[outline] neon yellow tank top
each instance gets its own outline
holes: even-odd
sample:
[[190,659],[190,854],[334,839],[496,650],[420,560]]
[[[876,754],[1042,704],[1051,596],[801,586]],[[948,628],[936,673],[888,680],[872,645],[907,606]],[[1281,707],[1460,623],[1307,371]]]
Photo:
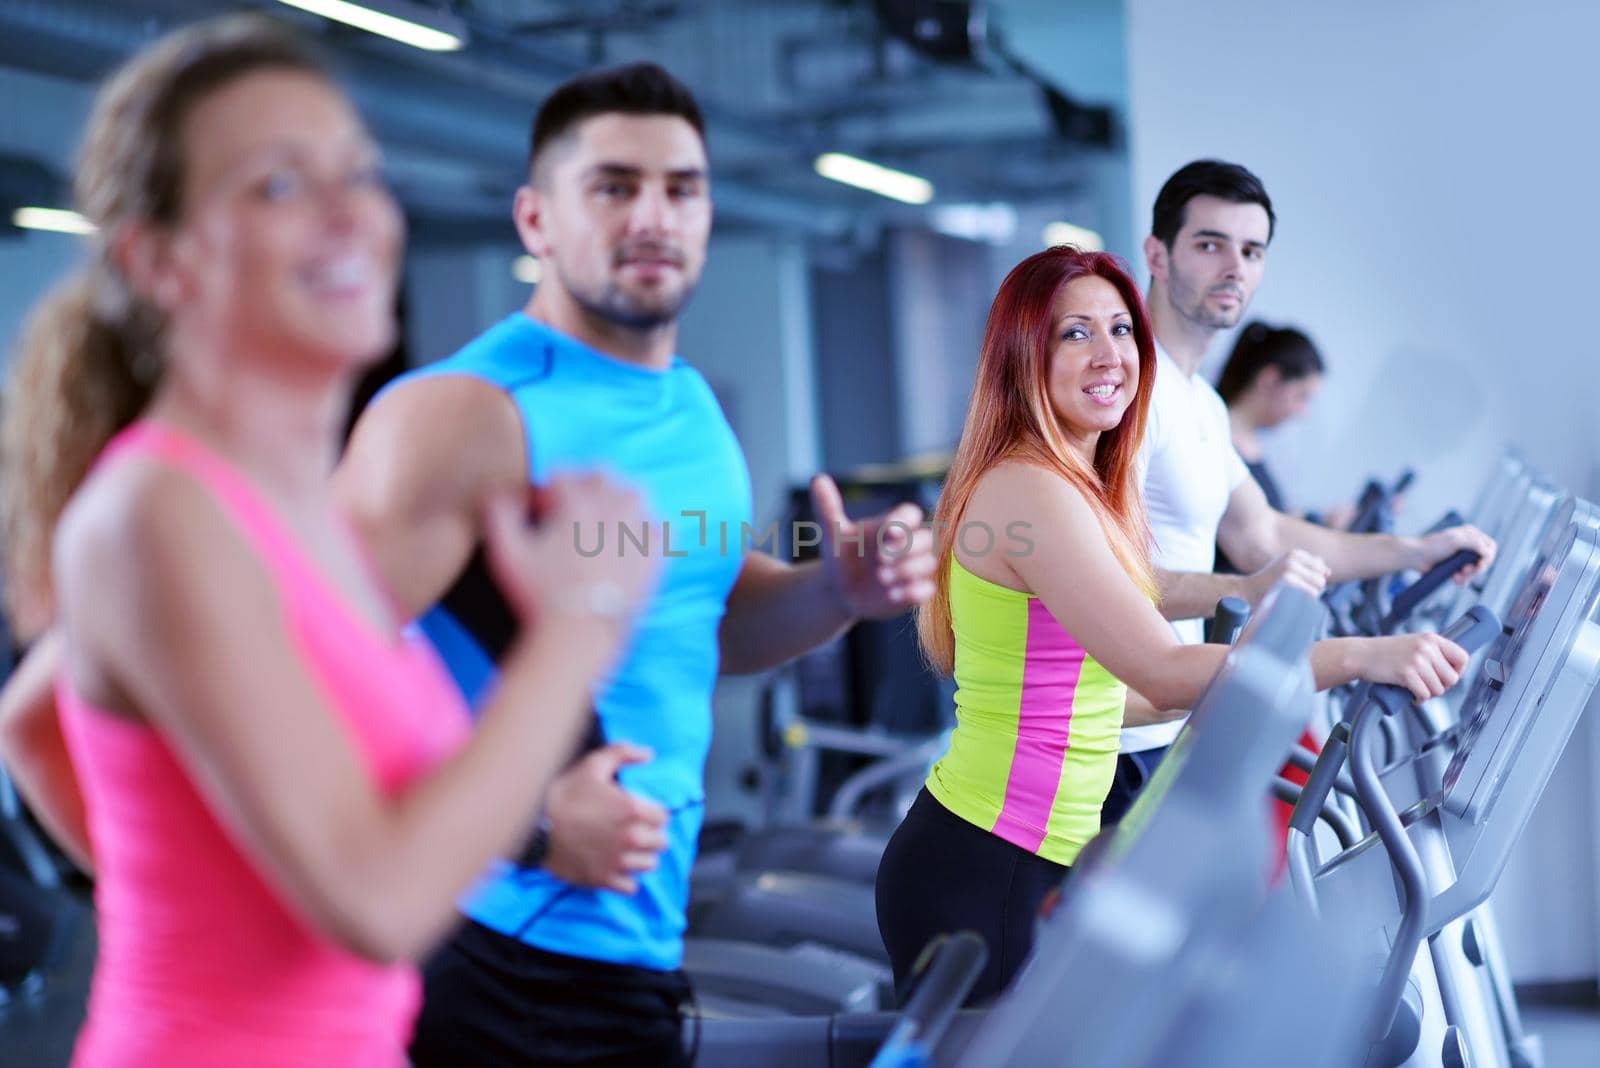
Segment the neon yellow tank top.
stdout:
[[925,785],[933,796],[953,813],[1011,843],[1059,864],[1069,865],[1100,826],[1100,809],[1114,777],[1127,688],[1089,655],[1033,595],[1003,587],[972,574],[950,554],[950,608],[953,629],[957,724],[948,750],[933,768]]

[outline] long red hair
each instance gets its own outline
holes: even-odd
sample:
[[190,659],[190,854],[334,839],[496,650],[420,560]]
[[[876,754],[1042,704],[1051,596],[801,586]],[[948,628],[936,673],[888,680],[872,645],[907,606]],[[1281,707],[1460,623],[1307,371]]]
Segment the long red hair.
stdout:
[[[1115,556],[1142,590],[1153,597],[1156,587],[1149,555],[1149,532],[1136,479],[1136,457],[1143,436],[1156,370],[1153,331],[1138,288],[1115,256],[1058,245],[1022,260],[1002,282],[989,314],[963,432],[934,515],[944,533],[934,596],[917,610],[918,639],[931,666],[947,676],[954,668],[954,639],[950,616],[948,559],[973,492],[983,476],[1000,463],[1018,459],[1060,476],[1080,492],[1097,514]],[[1092,468],[1069,445],[1049,396],[1050,363],[1055,346],[1054,304],[1062,287],[1090,274],[1107,280],[1120,292],[1130,315],[1139,358],[1138,387],[1118,426],[1099,435]]]

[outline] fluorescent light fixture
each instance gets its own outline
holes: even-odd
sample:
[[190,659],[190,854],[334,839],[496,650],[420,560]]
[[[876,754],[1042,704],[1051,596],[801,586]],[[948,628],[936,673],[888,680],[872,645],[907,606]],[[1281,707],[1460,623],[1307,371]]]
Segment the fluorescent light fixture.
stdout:
[[819,155],[815,161],[816,172],[821,176],[909,204],[924,205],[933,199],[935,187],[926,179],[841,153],[831,152]]
[[1104,251],[1104,240],[1098,232],[1063,221],[1055,221],[1046,225],[1042,234],[1042,239],[1046,247],[1067,244],[1073,245],[1084,251]]
[[97,228],[80,214],[70,210],[28,206],[16,209],[12,216],[12,223],[19,228],[81,235],[93,234]]
[[539,260],[531,255],[523,254],[514,260],[511,267],[511,273],[516,280],[526,284],[535,285],[539,283],[542,277],[542,265]]
[[461,49],[465,45],[466,29],[460,21],[444,12],[400,0],[369,0],[362,4],[339,0],[279,0],[286,5],[421,49],[432,51],[452,51]]
[[996,202],[985,204],[954,204],[938,206],[931,211],[931,226],[939,233],[972,241],[1003,245],[1011,241],[1015,234],[1017,225],[1017,211],[1008,203]]

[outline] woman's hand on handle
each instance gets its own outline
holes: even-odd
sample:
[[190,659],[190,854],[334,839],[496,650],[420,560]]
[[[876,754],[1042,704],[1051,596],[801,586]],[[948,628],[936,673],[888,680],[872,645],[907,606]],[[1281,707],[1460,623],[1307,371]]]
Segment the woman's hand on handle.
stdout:
[[1375,683],[1396,685],[1408,691],[1418,703],[1439,696],[1459,681],[1470,656],[1459,645],[1437,634],[1428,633],[1361,639],[1361,677]]

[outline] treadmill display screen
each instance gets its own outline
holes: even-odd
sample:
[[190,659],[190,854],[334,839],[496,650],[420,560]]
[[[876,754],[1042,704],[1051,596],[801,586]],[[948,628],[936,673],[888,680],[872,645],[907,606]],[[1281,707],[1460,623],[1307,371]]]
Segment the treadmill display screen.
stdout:
[[1553,562],[1545,561],[1520,592],[1509,616],[1515,623],[1515,630],[1509,637],[1503,636],[1490,646],[1483,666],[1461,707],[1461,719],[1456,731],[1456,751],[1444,776],[1438,800],[1442,804],[1450,795],[1459,780],[1473,749],[1493,716],[1506,678],[1522,652],[1530,627],[1552,586],[1557,572]]

